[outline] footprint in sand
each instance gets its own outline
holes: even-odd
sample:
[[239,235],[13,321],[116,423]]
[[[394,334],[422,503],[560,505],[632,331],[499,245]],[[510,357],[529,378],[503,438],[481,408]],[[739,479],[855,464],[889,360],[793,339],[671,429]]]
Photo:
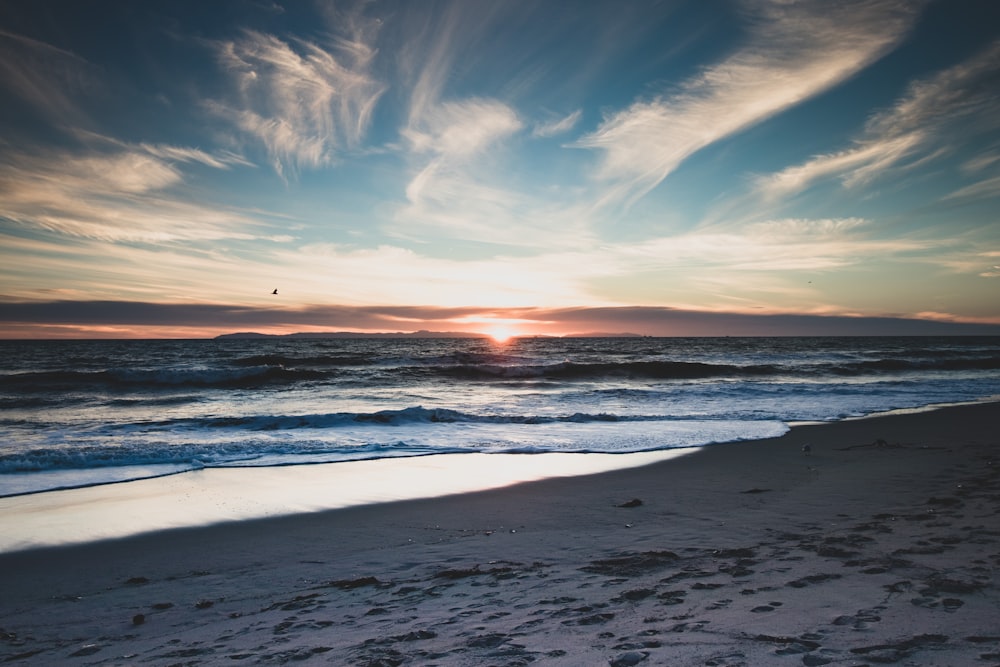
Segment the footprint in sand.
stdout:
[[649,652],[630,651],[610,660],[611,667],[631,667],[638,664],[643,661],[649,656]]
[[920,607],[930,609],[942,608],[945,612],[953,613],[966,604],[962,600],[955,598],[948,598],[942,599],[935,597],[919,597],[911,599],[911,604]]
[[794,588],[802,588],[813,585],[832,580],[840,579],[843,575],[837,574],[830,574],[823,573],[819,574],[810,575],[788,582],[786,586]]
[[707,610],[717,610],[726,608],[732,603],[732,599],[722,599],[724,600],[719,600],[711,604],[706,607]]
[[686,591],[682,590],[672,590],[659,593],[656,597],[660,600],[660,604],[667,605],[676,605],[681,604],[685,601]]
[[852,629],[860,631],[868,628],[870,624],[880,622],[882,619],[878,612],[884,611],[885,607],[875,607],[870,609],[865,609],[859,610],[854,616],[845,615],[839,616],[832,621],[833,625],[838,626],[852,626]]
[[742,653],[732,653],[730,654],[713,657],[705,662],[706,667],[741,667],[746,665],[745,658],[747,657]]

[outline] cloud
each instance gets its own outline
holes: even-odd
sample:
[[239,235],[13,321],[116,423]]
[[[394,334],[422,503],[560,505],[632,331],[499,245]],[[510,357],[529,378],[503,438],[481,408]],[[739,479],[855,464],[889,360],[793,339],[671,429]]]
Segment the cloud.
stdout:
[[956,190],[950,193],[944,198],[945,200],[960,199],[964,200],[979,199],[987,199],[1000,197],[1000,176],[980,180],[977,182]]
[[[917,159],[922,154],[929,160],[953,151],[959,146],[971,144],[975,137],[1000,127],[1000,103],[995,92],[1000,82],[1000,41],[996,41],[971,59],[928,78],[911,84],[906,94],[890,108],[872,117],[861,135],[849,149],[817,156],[805,162],[760,179],[757,187],[763,195],[773,198],[787,196],[805,189],[817,181],[836,176],[848,187],[864,185],[885,174],[890,168],[902,166]],[[950,197],[982,196],[996,189],[988,180],[953,193]],[[984,168],[996,159],[981,157],[969,163],[974,170]]]
[[962,171],[969,173],[974,173],[990,167],[1000,161],[1000,152],[992,152],[977,156],[965,162],[962,166]]
[[[723,232],[699,230],[682,235],[649,240],[638,246],[624,246],[622,263],[633,270],[660,267],[690,267],[691,276],[714,274],[720,268],[730,272],[757,272],[772,273],[780,271],[824,270],[856,264],[872,257],[884,258],[938,246],[940,242],[893,239],[885,240],[869,238],[871,225],[862,218],[840,219],[788,219],[749,224],[738,230]],[[747,280],[744,273],[739,279]]]
[[532,136],[537,137],[545,138],[554,136],[568,132],[576,126],[582,115],[581,110],[577,110],[564,117],[537,123],[532,131]]
[[213,303],[199,304],[153,303],[134,301],[88,301],[0,302],[0,319],[8,332],[53,331],[52,327],[77,327],[97,332],[108,327],[139,327],[132,335],[143,336],[142,327],[181,330],[195,328],[207,335],[257,329],[288,333],[298,330],[404,331],[425,330],[476,331],[477,322],[499,319],[519,321],[525,331],[566,334],[606,331],[666,336],[745,335],[899,335],[996,334],[1000,329],[996,322],[973,323],[957,321],[943,313],[926,313],[926,318],[865,317],[709,312],[658,307],[487,309],[468,307],[463,308],[331,305],[294,309],[244,307]]
[[989,247],[997,244],[993,239],[979,242],[975,245],[967,245],[950,252],[943,252],[927,259],[927,262],[957,274],[965,274],[985,278],[991,278],[1000,277],[1000,251],[982,251],[983,246]]
[[[414,30],[403,53],[422,53],[424,66],[411,76],[412,86],[407,124],[401,131],[412,170],[405,192],[407,203],[397,208],[391,231],[397,237],[417,240],[433,234],[447,233],[453,239],[510,245],[545,243],[546,233],[534,228],[534,212],[544,207],[524,193],[505,186],[511,167],[506,166],[506,143],[524,130],[524,122],[510,105],[496,98],[476,97],[440,98],[447,74],[454,60],[481,23],[463,14],[462,2],[450,6],[437,23]],[[436,37],[429,47],[414,47],[415,35]],[[470,34],[459,28],[466,25],[473,26]]]
[[227,170],[234,165],[253,166],[252,162],[241,156],[230,152],[211,154],[200,149],[159,144],[154,145],[141,142],[138,147],[149,155],[171,161],[191,163],[199,163],[213,168]]
[[[531,190],[513,183],[524,174],[514,161],[523,155],[520,142],[528,123],[513,105],[526,75],[522,67],[499,80],[496,70],[509,70],[505,59],[520,57],[510,54],[508,38],[524,39],[526,6],[516,3],[447,2],[430,11],[412,9],[393,16],[398,46],[395,51],[400,89],[409,95],[406,114],[400,133],[403,140],[400,148],[409,170],[404,202],[396,206],[385,232],[396,238],[419,243],[443,235],[454,241],[530,248],[558,240],[554,228],[565,215],[553,202],[532,195]],[[566,236],[572,236],[572,226],[563,229]],[[488,95],[469,92],[487,90]],[[528,32],[536,35],[535,25]]]
[[568,270],[582,261],[580,256],[561,255],[525,256],[498,256],[466,260],[422,255],[408,249],[385,244],[375,248],[351,248],[328,244],[310,244],[277,252],[269,259],[289,282],[296,284],[297,295],[304,299],[326,300],[332,291],[342,299],[363,302],[392,302],[409,305],[433,302],[442,306],[457,307],[472,303],[487,307],[508,307],[527,303],[545,305],[568,302],[594,302],[583,290],[580,269]]
[[429,152],[449,161],[465,160],[486,149],[496,142],[520,130],[522,125],[515,111],[508,106],[496,100],[472,98],[460,101],[446,101],[425,109],[423,114],[411,122],[411,126],[403,131],[414,152],[422,153]]
[[276,170],[283,175],[287,169],[315,168],[332,163],[339,152],[357,147],[366,134],[375,106],[388,87],[374,77],[371,70],[376,51],[371,44],[378,25],[353,16],[339,24],[340,33],[324,44],[302,39],[283,40],[275,36],[245,29],[239,38],[214,44],[218,61],[230,78],[236,91],[233,99],[207,102],[207,107],[221,117],[231,119],[238,129],[264,144]]
[[[470,207],[484,213],[501,209],[512,197],[477,177],[477,167],[470,162],[505,138],[520,130],[522,125],[515,112],[507,106],[495,100],[472,99],[459,102],[445,102],[425,109],[422,117],[415,119],[412,126],[404,132],[415,158],[430,156],[406,186],[406,196],[411,205],[403,214],[413,220],[442,224],[447,227],[476,226],[477,215],[469,215]],[[456,220],[455,214],[465,219]]]
[[213,155],[197,149],[164,145],[127,145],[111,141],[113,148],[80,152],[60,151],[39,151],[29,154],[11,151],[0,157],[0,218],[66,235],[120,241],[152,242],[189,239],[253,238],[249,231],[260,224],[248,216],[223,209],[205,206],[168,193],[184,183],[184,175],[179,165],[192,162],[219,169],[246,163],[243,159],[228,153]]
[[312,329],[366,331],[411,331],[415,329],[450,330],[469,330],[461,324],[496,313],[505,314],[505,310],[485,310],[480,307],[406,306],[390,305],[313,305],[298,308],[266,307],[213,303],[160,303],[120,300],[62,300],[26,302],[0,300],[0,320],[3,324],[78,326],[98,328],[112,326],[136,326],[214,329],[217,334],[250,328],[297,327]]
[[[418,242],[443,235],[454,241],[515,247],[538,254],[538,249],[556,245],[580,247],[592,241],[583,218],[524,179],[526,173],[515,161],[524,157],[522,141],[527,129],[536,137],[570,131],[582,116],[580,110],[542,124],[531,123],[514,106],[530,76],[522,66],[501,81],[481,79],[482,73],[505,69],[495,61],[517,56],[497,55],[517,28],[517,39],[523,39],[525,6],[515,3],[449,2],[435,12],[417,11],[400,16],[397,26],[401,32],[397,54],[400,88],[409,92],[407,115],[400,132],[404,141],[401,147],[411,169],[405,190],[406,201],[395,208],[390,224],[383,229],[395,238]],[[496,96],[464,94],[460,91],[485,89]]]
[[678,165],[695,152],[824,91],[852,76],[898,44],[913,24],[917,3],[900,0],[862,0],[832,4],[817,0],[794,3],[762,0],[747,3],[750,29],[747,44],[726,59],[682,84],[675,93],[633,103],[629,108],[608,115],[596,131],[578,140],[575,146],[602,150],[603,156],[595,177],[609,185],[602,203],[636,201],[665,179]]
[[83,58],[71,52],[31,38],[0,29],[0,88],[5,88],[16,98],[28,103],[35,111],[60,124],[86,124],[86,117],[75,98],[75,94],[100,86],[95,68]]
[[430,11],[416,6],[397,18],[402,33],[396,52],[400,86],[409,93],[408,118],[405,127],[417,132],[426,121],[439,113],[436,109],[442,102],[446,86],[458,71],[472,67],[483,55],[478,48],[488,33],[498,13],[505,9],[498,3],[462,2],[448,2]]

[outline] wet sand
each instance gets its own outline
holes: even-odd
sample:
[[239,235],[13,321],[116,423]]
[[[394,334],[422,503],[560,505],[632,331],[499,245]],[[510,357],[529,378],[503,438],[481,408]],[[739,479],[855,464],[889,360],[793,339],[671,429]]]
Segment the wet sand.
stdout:
[[795,428],[780,439],[708,447],[675,460],[601,474],[544,480],[489,491],[154,533],[126,539],[0,555],[0,660],[10,664],[151,665],[275,664],[396,665],[1000,665],[1000,403]]

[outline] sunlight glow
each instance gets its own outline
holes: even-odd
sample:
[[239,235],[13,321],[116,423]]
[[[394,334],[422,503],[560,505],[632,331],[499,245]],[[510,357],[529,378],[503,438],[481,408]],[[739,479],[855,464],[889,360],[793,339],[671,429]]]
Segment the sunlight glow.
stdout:
[[488,335],[497,343],[503,344],[508,342],[511,338],[515,337],[518,333],[513,327],[503,324],[499,324],[485,329],[484,332]]
[[449,321],[459,326],[460,330],[474,331],[490,337],[496,343],[503,344],[518,336],[537,334],[540,325],[551,324],[543,320],[537,320],[521,318],[504,318],[497,316],[501,313],[492,310],[489,314],[485,313],[481,315],[469,315],[464,317],[452,319]]

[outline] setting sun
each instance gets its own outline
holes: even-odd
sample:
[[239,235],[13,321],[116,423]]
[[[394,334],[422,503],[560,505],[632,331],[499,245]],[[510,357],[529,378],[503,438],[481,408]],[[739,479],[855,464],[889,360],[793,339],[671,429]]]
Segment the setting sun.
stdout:
[[511,327],[506,325],[495,325],[483,331],[492,338],[496,343],[507,343],[511,338],[516,336],[517,332]]

